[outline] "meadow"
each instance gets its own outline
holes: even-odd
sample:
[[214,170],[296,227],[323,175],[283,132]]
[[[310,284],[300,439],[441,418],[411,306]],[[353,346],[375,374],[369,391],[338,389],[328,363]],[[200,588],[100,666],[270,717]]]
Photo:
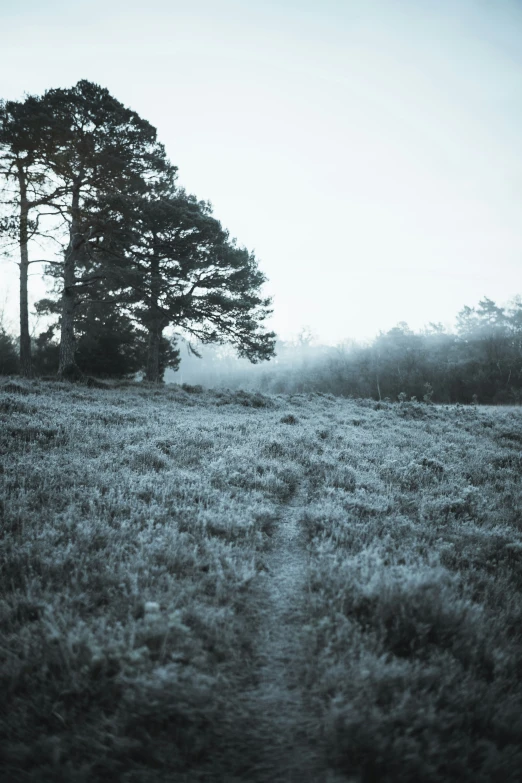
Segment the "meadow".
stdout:
[[0,776],[11,783],[182,782],[249,783],[383,783],[520,782],[522,762],[522,409],[343,399],[319,393],[283,395],[124,383],[104,387],[12,379],[0,383],[0,692]]

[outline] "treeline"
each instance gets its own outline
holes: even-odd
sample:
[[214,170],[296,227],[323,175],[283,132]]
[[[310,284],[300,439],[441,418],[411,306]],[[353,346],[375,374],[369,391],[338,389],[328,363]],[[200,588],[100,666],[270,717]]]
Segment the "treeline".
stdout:
[[477,307],[466,307],[458,314],[455,333],[449,332],[440,324],[432,324],[421,333],[415,333],[404,323],[377,337],[370,345],[340,348],[308,366],[280,377],[266,373],[259,373],[260,387],[276,391],[319,391],[348,396],[367,397],[377,400],[405,398],[445,403],[522,404],[522,299],[517,298],[506,309],[485,297]]
[[278,341],[276,348],[277,358],[266,367],[262,366],[249,370],[245,367],[235,369],[229,358],[212,352],[191,375],[183,372],[183,378],[190,383],[216,385],[241,386],[273,393],[313,392],[395,401],[399,399],[446,403],[522,404],[522,298],[516,298],[505,309],[486,297],[475,307],[464,307],[457,317],[455,332],[446,331],[441,324],[432,324],[420,333],[414,333],[404,322],[385,333],[381,333],[368,345],[346,344],[335,347],[320,346],[301,340],[291,344]]
[[[177,367],[180,355],[175,343],[164,336],[167,327],[178,328],[201,343],[227,343],[253,363],[273,356],[275,335],[262,327],[272,303],[260,293],[265,279],[253,254],[239,246],[213,215],[211,206],[177,185],[177,168],[170,163],[155,128],[96,84],[83,80],[70,89],[50,89],[42,96],[31,96],[22,101],[0,101],[0,251],[16,258],[20,269],[20,331],[16,369],[25,376],[56,371],[59,377],[74,380],[85,374],[122,377],[142,370],[149,381],[160,382],[166,367]],[[30,264],[42,263],[50,285],[49,296],[36,304],[37,313],[51,318],[51,326],[32,340],[29,327],[28,282]],[[13,342],[3,331],[0,337],[1,371],[14,367]]]

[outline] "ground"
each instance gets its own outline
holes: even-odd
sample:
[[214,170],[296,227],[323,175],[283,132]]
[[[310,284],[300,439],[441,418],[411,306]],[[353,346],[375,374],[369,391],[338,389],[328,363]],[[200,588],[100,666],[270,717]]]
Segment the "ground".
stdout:
[[522,409],[377,403],[318,394],[285,396],[120,383],[108,388],[7,379],[0,385],[0,512],[2,520],[0,587],[0,763],[2,780],[59,783],[125,782],[332,783],[487,781],[519,782],[522,765]]

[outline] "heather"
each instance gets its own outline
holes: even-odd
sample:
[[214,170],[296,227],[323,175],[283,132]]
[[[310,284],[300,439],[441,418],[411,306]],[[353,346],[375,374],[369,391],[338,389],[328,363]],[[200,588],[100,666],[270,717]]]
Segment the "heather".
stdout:
[[1,756],[4,779],[12,781],[273,781],[467,781],[518,781],[522,761],[521,610],[522,566],[521,506],[522,424],[520,408],[359,401],[312,393],[291,395],[126,383],[91,388],[85,384],[5,380],[0,389],[0,466],[2,535],[0,580]]

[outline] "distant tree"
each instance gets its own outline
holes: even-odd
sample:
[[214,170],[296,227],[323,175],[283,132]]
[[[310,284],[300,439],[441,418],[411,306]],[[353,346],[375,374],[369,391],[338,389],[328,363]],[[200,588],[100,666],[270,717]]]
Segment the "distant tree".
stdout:
[[507,316],[507,327],[510,343],[512,347],[514,355],[519,359],[522,359],[522,297],[518,296],[513,299],[509,306]]
[[420,394],[422,390],[426,372],[425,367],[426,362],[424,342],[422,336],[414,333],[405,322],[400,322],[397,326],[385,333],[381,333],[374,341],[369,353],[372,357],[369,367],[374,380],[371,387],[376,389],[379,396],[395,399],[401,391],[411,390],[411,396]]
[[464,307],[457,317],[457,330],[460,342],[462,360],[466,366],[462,374],[467,387],[466,397],[470,399],[475,392],[481,400],[490,402],[507,401],[509,396],[509,388],[513,374],[513,350],[510,344],[510,321],[505,309],[496,305],[494,301],[484,297],[476,308]]
[[462,310],[457,315],[456,319],[457,329],[457,333],[461,338],[465,340],[476,334],[477,328],[477,317],[476,310],[468,306],[464,306]]
[[511,397],[513,401],[522,402],[522,297],[518,296],[511,301],[507,310],[508,332],[508,340],[510,348],[511,362],[510,368],[511,372],[508,381]]

